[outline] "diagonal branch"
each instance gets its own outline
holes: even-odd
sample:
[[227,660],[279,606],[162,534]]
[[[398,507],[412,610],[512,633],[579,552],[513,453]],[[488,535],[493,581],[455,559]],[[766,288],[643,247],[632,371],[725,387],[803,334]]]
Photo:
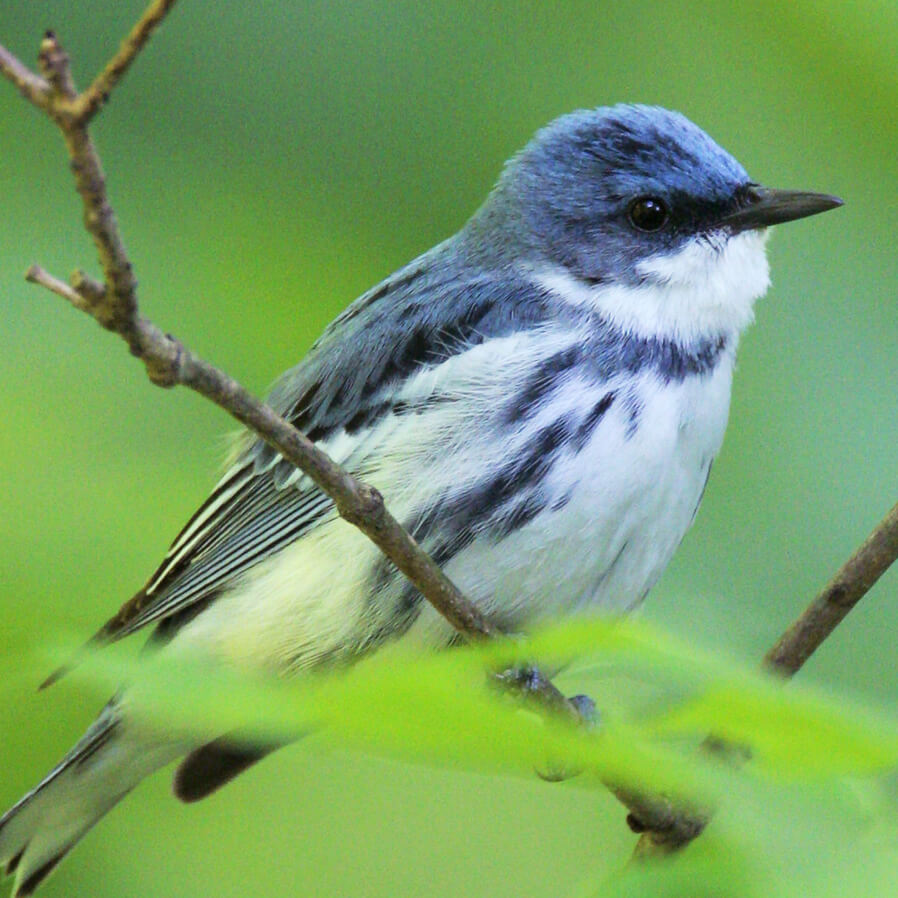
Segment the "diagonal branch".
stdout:
[[112,90],[125,74],[136,57],[146,44],[177,0],[154,0],[134,27],[124,40],[116,53],[103,70],[80,96],[74,110],[76,118],[84,125],[88,124],[107,101]]
[[788,677],[793,676],[898,557],[898,504],[896,504],[865,541],[839,570],[803,613],[780,638],[764,657],[765,666]]
[[24,97],[41,109],[45,108],[50,91],[50,85],[42,78],[33,72],[4,47],[0,45],[0,72],[14,85]]

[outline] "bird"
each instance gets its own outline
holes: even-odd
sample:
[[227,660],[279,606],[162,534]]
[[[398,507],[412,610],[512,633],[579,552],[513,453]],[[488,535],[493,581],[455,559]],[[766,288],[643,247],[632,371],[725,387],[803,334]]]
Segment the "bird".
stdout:
[[[737,345],[770,281],[765,246],[770,227],[833,209],[843,202],[832,195],[767,188],[752,180],[739,162],[685,116],[659,107],[622,104],[575,111],[551,122],[505,165],[490,195],[460,230],[359,297],[325,329],[303,360],[278,380],[267,402],[339,463],[380,491],[392,513],[497,627],[514,633],[575,612],[623,614],[637,607],[660,576],[694,520],[726,428]],[[93,649],[148,628],[151,652],[199,654],[226,668],[289,676],[353,660],[400,639],[438,650],[458,640],[452,628],[359,531],[340,519],[331,500],[269,445],[248,433],[240,437],[221,480],[174,540],[156,572],[88,642]],[[0,859],[18,897],[30,895],[88,830],[147,775],[178,759],[173,791],[185,802],[204,798],[278,746],[241,743],[225,735],[203,741],[138,730],[129,717],[126,688],[108,703],[80,741],[40,783],[0,818]]]

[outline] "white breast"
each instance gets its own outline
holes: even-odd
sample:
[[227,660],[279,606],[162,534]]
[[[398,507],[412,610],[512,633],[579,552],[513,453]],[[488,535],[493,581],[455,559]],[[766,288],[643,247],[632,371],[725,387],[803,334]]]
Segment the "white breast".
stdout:
[[[733,356],[729,352],[712,372],[663,386],[653,373],[630,380],[582,450],[560,461],[551,471],[547,485],[551,497],[544,512],[497,544],[480,539],[449,562],[446,572],[484,607],[520,625],[587,607],[617,612],[635,608],[660,576],[692,522],[713,460],[721,446],[728,415]],[[430,609],[426,609],[415,629],[433,639],[446,635],[446,627]],[[641,406],[635,429],[628,399]],[[581,397],[592,406],[602,395]],[[554,500],[562,507],[551,510]]]

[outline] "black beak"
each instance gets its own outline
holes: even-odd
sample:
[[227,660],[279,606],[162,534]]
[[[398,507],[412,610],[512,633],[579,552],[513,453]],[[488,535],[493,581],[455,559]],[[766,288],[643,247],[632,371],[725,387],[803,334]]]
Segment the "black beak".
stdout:
[[745,206],[721,219],[720,225],[727,227],[734,233],[752,229],[762,228],[814,215],[843,205],[843,200],[834,196],[808,192],[772,189],[751,184],[745,196]]

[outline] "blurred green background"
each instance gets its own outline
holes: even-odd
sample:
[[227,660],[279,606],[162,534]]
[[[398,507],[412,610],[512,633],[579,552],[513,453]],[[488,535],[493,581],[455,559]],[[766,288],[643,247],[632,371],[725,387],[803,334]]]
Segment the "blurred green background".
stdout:
[[[183,0],[116,94],[95,128],[116,210],[137,271],[145,313],[258,392],[298,359],[327,322],[364,289],[459,227],[487,193],[505,159],[551,118],[575,108],[628,100],[676,107],[706,129],[764,184],[838,193],[848,201],[844,210],[781,228],[770,244],[774,284],[742,346],[728,435],[695,527],[645,607],[646,617],[700,642],[756,659],[898,497],[898,305],[895,294],[898,7],[887,0],[707,3],[672,0],[544,3],[328,2],[233,4]],[[118,341],[21,278],[33,260],[59,274],[96,266],[55,129],[5,84],[0,85],[0,316],[1,658],[0,805],[7,806],[50,767],[90,721],[99,697],[67,682],[37,696],[40,654],[49,643],[87,636],[144,581],[181,525],[215,480],[230,419],[189,392],[154,390]],[[620,866],[633,840],[614,799],[569,787],[406,765],[322,749],[312,739],[276,755],[209,801],[186,808],[171,800],[167,775],[153,777],[97,828],[45,888],[53,895],[559,895],[577,883],[586,865]],[[897,704],[898,572],[892,571],[800,676],[893,709]],[[43,29],[54,27],[69,50],[82,85],[101,66],[144,7],[134,0],[75,2],[2,0],[0,42],[31,63]],[[569,674],[561,683],[576,692],[590,685]]]

